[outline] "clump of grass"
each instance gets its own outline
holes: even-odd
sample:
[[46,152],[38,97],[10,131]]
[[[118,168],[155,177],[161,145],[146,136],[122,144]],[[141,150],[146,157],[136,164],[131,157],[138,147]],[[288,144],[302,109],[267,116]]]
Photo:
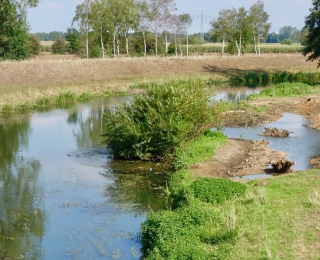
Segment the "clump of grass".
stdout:
[[312,193],[310,193],[308,197],[308,202],[311,204],[309,205],[320,206],[320,197],[319,193],[315,188]]

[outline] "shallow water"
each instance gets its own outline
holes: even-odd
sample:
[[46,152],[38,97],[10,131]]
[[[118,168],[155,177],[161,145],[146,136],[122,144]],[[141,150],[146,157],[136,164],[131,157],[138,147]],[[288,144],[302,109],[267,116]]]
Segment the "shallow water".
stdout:
[[94,101],[87,104],[81,104],[69,109],[60,109],[9,118],[0,122],[0,257],[10,257],[14,259],[23,256],[27,259],[140,259],[139,229],[150,209],[155,210],[165,207],[159,195],[159,188],[164,186],[166,179],[166,166],[153,164],[141,166],[134,162],[124,164],[123,162],[115,163],[102,143],[103,126],[101,116],[106,109],[112,109],[114,105],[127,99],[122,97]]
[[[310,121],[301,116],[295,114],[285,113],[280,119],[272,123],[263,125],[258,127],[250,127],[246,128],[242,127],[236,128],[225,128],[224,133],[230,138],[242,138],[250,140],[265,140],[269,142],[269,145],[272,149],[285,152],[287,154],[286,158],[297,163],[292,168],[295,170],[305,170],[313,167],[309,162],[309,160],[320,155],[320,131],[308,127]],[[279,129],[284,129],[290,131],[289,137],[285,138],[259,136],[264,132],[264,127],[275,127]]]

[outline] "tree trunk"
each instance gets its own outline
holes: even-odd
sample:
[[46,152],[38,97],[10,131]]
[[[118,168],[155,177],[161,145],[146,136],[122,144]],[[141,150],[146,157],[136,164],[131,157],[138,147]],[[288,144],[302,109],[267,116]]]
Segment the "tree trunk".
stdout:
[[144,56],[146,56],[147,48],[146,40],[145,35],[144,31],[143,33],[142,31],[143,36],[144,46]]
[[114,59],[116,56],[116,35],[114,32],[113,39],[113,49]]
[[175,32],[175,55],[177,58],[178,53],[177,55],[177,36]]
[[100,36],[101,44],[102,56],[103,60],[105,57],[104,50],[103,37],[102,33],[103,31],[102,24],[101,27]]
[[188,32],[186,29],[186,33],[187,47],[187,58],[189,55],[189,50],[188,47],[189,49],[188,36]]
[[86,38],[86,59],[90,58],[89,57],[89,38],[88,40],[89,36],[89,26],[87,22]]
[[166,32],[165,35],[165,41],[166,51],[166,55],[168,52],[168,38]]
[[128,39],[127,35],[125,36],[126,42],[126,55],[129,56],[129,46]]
[[257,55],[258,54],[257,51],[256,39],[255,34],[253,34],[253,38],[254,46],[255,54]]
[[118,38],[117,40],[117,55],[119,58],[120,54],[120,44]]
[[223,37],[222,50],[222,55],[224,55],[225,43],[225,39]]

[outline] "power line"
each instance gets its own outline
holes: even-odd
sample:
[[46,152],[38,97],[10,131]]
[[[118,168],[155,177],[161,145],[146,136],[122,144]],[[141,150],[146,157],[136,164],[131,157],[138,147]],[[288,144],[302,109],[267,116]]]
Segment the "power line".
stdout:
[[214,20],[214,17],[213,16],[205,15],[203,13],[203,9],[201,12],[201,15],[196,15],[191,17],[194,19],[195,19],[199,20],[200,18],[200,25],[201,41],[203,45],[204,42],[204,20],[208,21],[210,22]]

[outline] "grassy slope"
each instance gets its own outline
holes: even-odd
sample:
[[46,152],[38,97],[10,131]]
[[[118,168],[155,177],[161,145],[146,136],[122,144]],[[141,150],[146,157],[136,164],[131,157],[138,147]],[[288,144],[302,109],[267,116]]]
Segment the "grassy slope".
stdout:
[[320,170],[310,170],[308,171],[268,179],[267,185],[263,187],[254,186],[254,184],[261,181],[253,181],[247,184],[250,188],[247,194],[247,201],[237,201],[237,225],[239,232],[239,236],[234,246],[234,259],[319,259],[320,255],[320,179]]

